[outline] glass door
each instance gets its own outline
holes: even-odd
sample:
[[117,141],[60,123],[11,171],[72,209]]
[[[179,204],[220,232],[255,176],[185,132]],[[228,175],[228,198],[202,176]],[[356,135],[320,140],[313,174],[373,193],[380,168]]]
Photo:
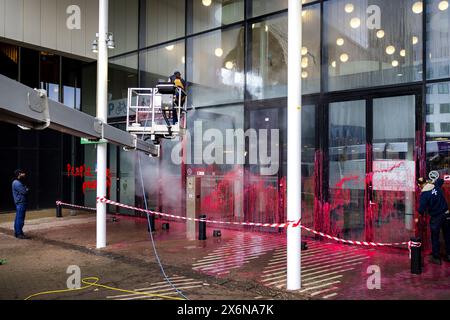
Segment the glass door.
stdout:
[[373,126],[372,175],[371,183],[372,189],[368,212],[371,216],[367,220],[368,224],[372,223],[373,228],[367,228],[367,236],[378,242],[389,242],[406,241],[413,235],[414,229],[415,197],[415,176],[416,170],[415,147],[416,143],[415,134],[415,127],[416,95],[406,95],[404,96],[390,97],[373,99]]
[[323,230],[328,233],[349,239],[366,241],[389,242],[407,241],[414,233],[415,193],[416,165],[418,164],[416,151],[416,101],[420,101],[419,95],[388,96],[380,95],[368,95],[359,100],[341,101],[328,103],[328,158],[326,167],[328,180],[327,197],[323,207]]
[[362,240],[364,236],[364,184],[366,169],[366,100],[358,100],[357,101],[337,102],[329,104],[329,139],[328,162],[329,173],[328,180],[328,191],[329,201],[324,207],[323,227],[325,231],[335,235],[357,240]]

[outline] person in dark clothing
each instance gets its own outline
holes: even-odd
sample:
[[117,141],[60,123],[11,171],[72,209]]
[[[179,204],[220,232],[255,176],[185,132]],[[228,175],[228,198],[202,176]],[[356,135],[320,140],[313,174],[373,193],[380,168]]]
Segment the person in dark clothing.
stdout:
[[[185,102],[186,96],[186,90],[187,86],[186,85],[186,81],[181,77],[181,73],[179,71],[175,71],[173,75],[169,77],[169,81],[174,84],[177,88],[181,88],[183,90],[181,96],[181,105],[183,106]],[[178,105],[180,97],[179,98],[179,93],[177,90],[174,99],[174,105]],[[173,114],[173,124],[175,125],[178,121],[178,117],[176,112],[174,109]]]
[[445,261],[450,262],[450,214],[448,208],[448,206],[441,188],[444,183],[444,179],[437,179],[434,183],[428,182],[423,178],[418,178],[418,184],[421,189],[420,204],[418,211],[421,216],[423,216],[426,210],[431,217],[430,224],[432,247],[432,255],[431,262],[435,264],[441,264],[440,251],[440,231],[443,230],[444,237],[445,239],[446,253]]
[[24,180],[26,176],[26,174],[23,170],[19,169],[14,172],[15,179],[12,184],[12,193],[16,208],[16,212],[15,221],[14,225],[15,237],[19,239],[28,239],[23,232],[23,228],[25,220],[26,211],[27,205],[27,197],[29,190],[24,184]]

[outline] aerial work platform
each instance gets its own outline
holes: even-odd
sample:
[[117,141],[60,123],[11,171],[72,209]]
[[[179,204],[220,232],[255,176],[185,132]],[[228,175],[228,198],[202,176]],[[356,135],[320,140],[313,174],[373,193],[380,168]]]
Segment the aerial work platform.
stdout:
[[126,130],[133,134],[147,136],[144,140],[151,139],[156,146],[160,144],[161,139],[174,139],[184,135],[186,131],[186,106],[187,96],[184,90],[171,83],[159,83],[156,88],[128,88],[127,118],[127,123]]

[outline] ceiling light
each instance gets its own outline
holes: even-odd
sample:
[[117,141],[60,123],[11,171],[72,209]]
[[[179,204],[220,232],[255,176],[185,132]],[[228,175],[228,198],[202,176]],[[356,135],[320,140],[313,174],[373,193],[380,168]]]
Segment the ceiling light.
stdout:
[[384,38],[385,34],[385,31],[381,29],[379,30],[378,30],[376,34],[377,38],[381,39]]
[[403,48],[400,52],[400,56],[405,57],[406,55],[406,50],[404,49]]
[[412,11],[416,14],[419,14],[423,12],[423,3],[422,1],[418,1],[414,3],[412,7]]
[[301,73],[301,77],[305,79],[306,78],[308,77],[308,72],[304,71]]
[[350,26],[354,29],[359,28],[361,24],[361,20],[360,19],[355,17],[356,18],[352,18],[350,22]]
[[303,17],[307,14],[307,10],[302,10],[302,17]]
[[345,63],[346,62],[349,60],[349,55],[345,53],[344,53],[340,55],[340,58],[341,62]]
[[268,25],[266,25],[265,28],[265,32],[268,32],[269,28],[268,30]]
[[332,61],[331,66],[334,68],[336,68],[337,64],[336,61]]
[[395,53],[396,49],[394,46],[391,45],[386,48],[386,53],[389,55],[391,55]]
[[345,12],[348,13],[352,13],[354,10],[354,5],[351,3],[349,3],[345,5]]
[[217,57],[221,57],[223,54],[223,49],[221,48],[216,48],[215,50],[215,54]]
[[302,47],[301,52],[302,55],[306,55],[308,52],[308,51],[307,47],[303,46],[305,47]]
[[185,57],[184,55],[181,59],[182,64],[185,64]]
[[396,67],[400,64],[399,63],[397,60],[393,60],[392,62],[392,66],[395,67]]
[[301,61],[301,67],[303,68],[307,68],[309,63],[308,58],[309,57],[303,57]]
[[202,4],[205,6],[210,6],[212,2],[212,0],[202,0]]
[[343,38],[339,38],[336,40],[336,44],[339,46],[343,46],[345,41],[344,40]]
[[225,65],[226,69],[230,70],[233,69],[234,65],[235,64],[231,61],[227,61]]
[[174,49],[174,45],[170,45],[165,47],[167,49],[165,50],[172,51]]
[[441,1],[438,5],[439,10],[444,11],[448,9],[449,8],[449,4],[447,0],[443,0],[445,1]]
[[412,43],[413,45],[417,44],[419,40],[417,36],[413,36],[412,39]]

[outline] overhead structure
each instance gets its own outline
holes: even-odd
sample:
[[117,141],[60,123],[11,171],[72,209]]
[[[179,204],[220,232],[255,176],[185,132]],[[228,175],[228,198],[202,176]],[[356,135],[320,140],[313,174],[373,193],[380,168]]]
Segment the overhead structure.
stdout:
[[6,122],[30,129],[51,129],[81,138],[85,138],[94,141],[99,141],[103,139],[113,144],[121,146],[129,150],[136,150],[141,151],[151,156],[155,157],[159,156],[159,147],[151,143],[143,141],[134,135],[107,124],[92,116],[64,105],[58,102],[49,99],[43,90],[35,90],[5,76],[0,75],[0,121]]
[[[301,217],[301,142],[302,138],[301,121],[302,98],[301,81],[301,59],[302,37],[302,0],[289,0],[288,7],[288,106],[287,117],[288,121],[287,132],[288,139],[287,146],[287,220],[297,222]],[[297,290],[301,288],[301,228],[288,227],[287,232],[287,290]]]

